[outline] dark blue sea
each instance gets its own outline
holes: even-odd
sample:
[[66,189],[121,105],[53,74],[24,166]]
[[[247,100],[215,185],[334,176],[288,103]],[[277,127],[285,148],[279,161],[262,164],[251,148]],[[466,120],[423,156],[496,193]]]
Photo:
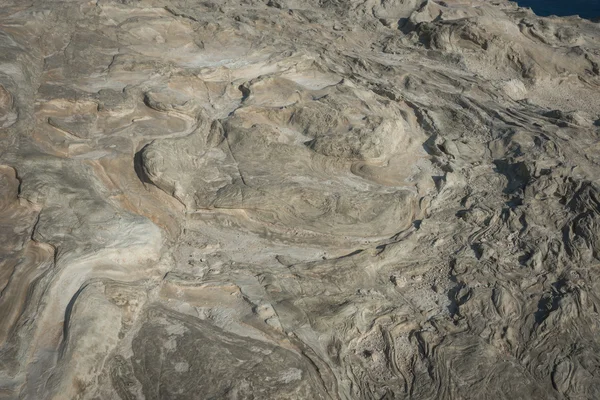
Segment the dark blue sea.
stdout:
[[515,0],[521,7],[530,7],[538,16],[547,16],[552,15],[563,16],[578,15],[584,18],[592,19],[600,17],[600,0]]

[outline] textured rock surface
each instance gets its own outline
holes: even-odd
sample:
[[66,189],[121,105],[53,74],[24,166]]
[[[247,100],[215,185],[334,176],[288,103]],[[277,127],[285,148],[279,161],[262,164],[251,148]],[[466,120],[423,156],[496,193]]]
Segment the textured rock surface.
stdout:
[[136,0],[3,0],[0,17],[0,399],[600,399],[600,140],[600,25],[580,18],[540,18],[510,2],[406,0]]

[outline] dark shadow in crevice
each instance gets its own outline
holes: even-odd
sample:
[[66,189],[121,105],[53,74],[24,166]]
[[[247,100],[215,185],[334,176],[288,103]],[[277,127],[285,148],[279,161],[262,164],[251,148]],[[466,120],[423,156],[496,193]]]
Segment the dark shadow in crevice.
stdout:
[[237,88],[242,92],[242,97],[241,102],[243,102],[250,96],[251,92],[249,88],[243,85],[241,85]]
[[542,296],[538,303],[538,310],[534,314],[535,321],[538,325],[545,321],[551,313],[559,308],[561,299],[569,292],[564,289],[567,287],[567,281],[563,278],[552,284],[551,293]]
[[506,194],[512,194],[524,190],[531,180],[531,176],[526,164],[522,162],[511,163],[506,160],[495,160],[494,163],[496,167],[495,172],[502,174],[507,178],[508,182],[506,188],[502,191]]
[[467,288],[466,284],[462,282],[457,282],[457,284],[452,288],[447,293],[450,303],[447,307],[451,317],[460,316],[460,306],[466,303],[471,297],[471,290],[467,290],[465,294],[460,295],[463,289]]
[[143,162],[143,153],[149,145],[145,145],[142,149],[137,152],[134,157],[134,169],[138,178],[142,183],[147,184],[154,184],[150,179],[145,172]]

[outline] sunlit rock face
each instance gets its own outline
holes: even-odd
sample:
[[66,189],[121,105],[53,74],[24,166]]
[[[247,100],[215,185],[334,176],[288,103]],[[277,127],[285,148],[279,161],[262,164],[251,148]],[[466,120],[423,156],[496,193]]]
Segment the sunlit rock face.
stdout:
[[259,0],[237,1],[147,0],[91,1],[4,0],[0,12],[0,398],[11,399],[600,399],[600,297],[600,25],[577,18],[540,18],[508,1],[375,1]]

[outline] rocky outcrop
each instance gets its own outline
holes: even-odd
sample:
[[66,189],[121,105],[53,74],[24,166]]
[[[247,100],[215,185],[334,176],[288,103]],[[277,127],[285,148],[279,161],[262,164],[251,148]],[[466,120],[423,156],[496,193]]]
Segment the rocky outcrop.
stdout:
[[0,398],[12,399],[591,399],[600,398],[598,319],[600,220],[598,137],[600,130],[600,27],[580,18],[541,18],[513,3],[472,0],[423,1],[192,1],[186,0],[6,1],[0,9],[0,289]]

